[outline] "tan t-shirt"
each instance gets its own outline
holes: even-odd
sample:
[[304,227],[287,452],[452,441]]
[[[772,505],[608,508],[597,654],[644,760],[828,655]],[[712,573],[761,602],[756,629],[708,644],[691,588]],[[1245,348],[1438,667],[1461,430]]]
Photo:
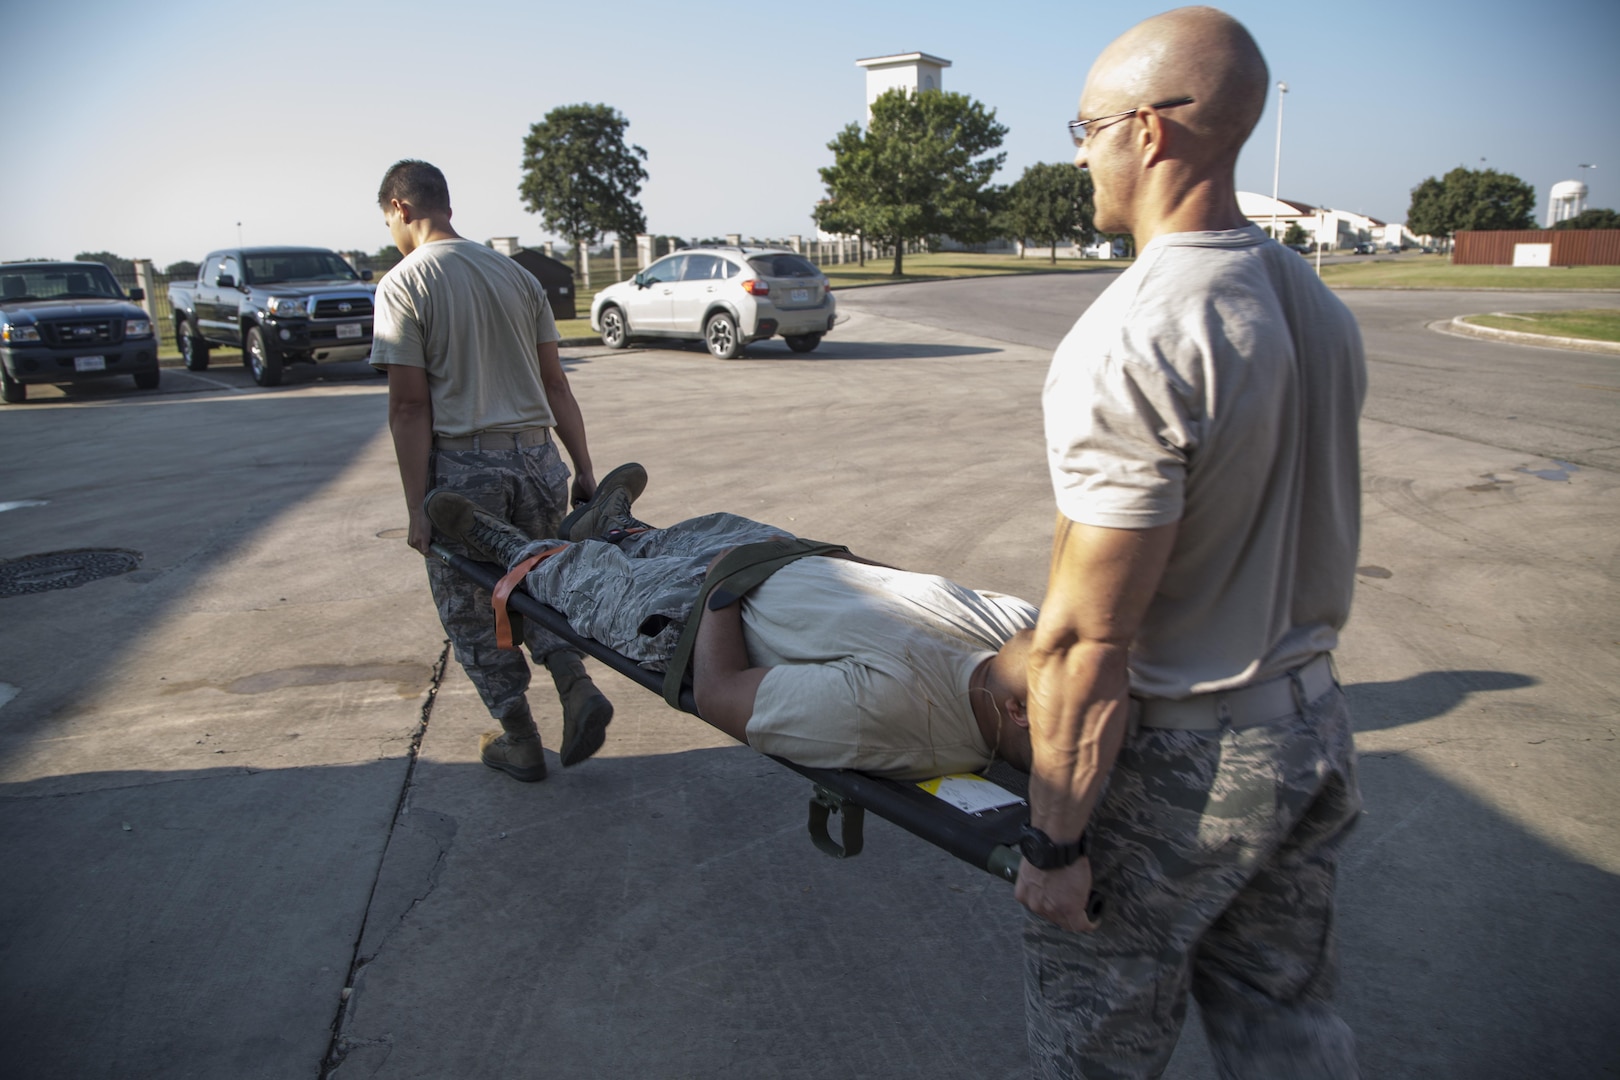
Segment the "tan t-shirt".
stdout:
[[1060,512],[1081,524],[1133,530],[1180,522],[1169,564],[1129,655],[1133,693],[1171,699],[1236,687],[1276,676],[1333,647],[1349,612],[1359,534],[1358,418],[1367,382],[1360,332],[1350,311],[1317,279],[1308,262],[1251,226],[1240,230],[1175,234],[1156,238],[1081,317],[1055,353],[1043,398],[1050,470]]
[[771,668],[759,688],[747,729],[749,744],[757,750],[810,766],[854,769],[903,778],[922,778],[982,768],[991,758],[972,711],[967,689],[974,669],[1018,630],[1035,625],[1036,608],[1017,598],[967,589],[944,578],[813,556],[789,564],[748,595],[743,604],[744,635],[751,662]]
[[536,346],[560,338],[543,288],[531,274],[511,258],[481,244],[459,238],[429,242],[419,247],[387,273],[377,287],[371,364],[419,367],[427,370],[435,434],[456,437],[483,431],[504,431],[556,426],[540,377]]

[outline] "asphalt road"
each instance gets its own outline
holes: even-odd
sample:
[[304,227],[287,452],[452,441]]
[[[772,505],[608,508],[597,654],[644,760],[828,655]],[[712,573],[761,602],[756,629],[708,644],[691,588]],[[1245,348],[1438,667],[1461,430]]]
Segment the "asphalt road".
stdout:
[[[1620,387],[1615,386],[1616,359],[1604,355],[1475,341],[1428,331],[1429,324],[1468,314],[1620,306],[1620,293],[1606,292],[1344,290],[1339,293],[1361,324],[1369,362],[1369,392],[1364,414],[1367,418],[1583,465],[1620,469]],[[1118,275],[1110,270],[1095,272],[978,279],[839,292],[841,309],[861,311],[1048,350],[1056,347],[1082,310]]]
[[[0,604],[0,1072],[35,1077],[421,1078],[456,1076],[1024,1077],[1018,911],[1005,884],[877,821],[859,859],[827,860],[805,841],[803,781],[613,675],[601,678],[618,710],[603,753],[538,785],[520,785],[477,764],[476,735],[490,724],[444,644],[418,558],[408,548],[380,381],[356,364],[301,372],[265,391],[227,361],[205,373],[165,370],[162,390],[44,391],[0,414],[0,561],[86,548],[127,553],[138,568],[64,589],[42,570]],[[1620,1045],[1603,1016],[1620,1014],[1620,812],[1614,786],[1620,697],[1620,483],[1616,361],[1433,334],[1425,323],[1464,310],[1591,305],[1591,295],[1344,293],[1364,322],[1373,372],[1363,443],[1365,517],[1356,607],[1337,657],[1357,721],[1366,810],[1342,878],[1343,1010],[1358,1034],[1365,1075],[1411,1080],[1613,1075]],[[841,292],[846,321],[809,357],[770,342],[725,365],[696,348],[564,352],[600,468],[640,459],[653,475],[637,514],[655,523],[724,508],[980,587],[1040,597],[1053,518],[1041,450],[1038,398],[1051,347],[1106,277],[1062,275]],[[1166,1075],[1181,1080],[1212,1073],[1194,1024]],[[558,745],[557,710],[539,685],[533,695],[547,745]]]

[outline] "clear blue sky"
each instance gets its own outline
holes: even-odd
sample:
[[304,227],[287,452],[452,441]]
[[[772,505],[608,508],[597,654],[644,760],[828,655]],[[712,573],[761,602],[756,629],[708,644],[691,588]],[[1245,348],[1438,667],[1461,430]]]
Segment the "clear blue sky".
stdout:
[[[1070,158],[1066,129],[1091,60],[1122,29],[1164,8],[1159,2],[985,4],[949,0],[742,5],[704,0],[550,4],[497,0],[380,3],[363,0],[117,4],[86,0],[6,1],[7,57],[0,69],[6,136],[0,258],[63,257],[98,249],[166,264],[236,242],[238,220],[247,243],[307,243],[372,251],[388,241],[373,199],[380,174],[398,157],[425,157],[448,173],[459,231],[476,240],[511,234],[532,245],[547,237],[517,197],[522,136],[555,105],[604,101],[629,118],[631,140],[650,152],[642,199],[651,231],[685,236],[809,234],[828,142],[845,123],[864,120],[864,77],[856,58],[918,50],[951,59],[944,87],[979,98],[1009,127],[1004,182],[1031,163]],[[1620,208],[1620,4],[1612,0],[1443,0],[1295,3],[1249,0],[1228,6],[1255,33],[1277,79],[1287,80],[1281,195],[1404,221],[1411,186],[1460,164],[1512,171],[1537,189],[1539,221],[1551,183],[1578,176],[1591,186],[1590,205]],[[1240,188],[1271,191],[1276,93],[1238,167]]]

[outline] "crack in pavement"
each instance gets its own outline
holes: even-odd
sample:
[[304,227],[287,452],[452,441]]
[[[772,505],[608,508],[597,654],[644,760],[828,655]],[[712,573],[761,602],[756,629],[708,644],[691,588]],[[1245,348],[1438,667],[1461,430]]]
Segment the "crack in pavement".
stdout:
[[[318,1074],[319,1080],[328,1080],[353,1050],[370,1046],[381,1046],[391,1049],[391,1036],[375,1039],[351,1039],[342,1032],[353,1006],[358,976],[371,959],[360,954],[391,844],[410,794],[421,746],[444,675],[451,644],[445,639],[439,657],[433,666],[430,684],[417,729],[410,742],[407,768],[401,786],[387,836],[381,850],[363,918],[355,936],[348,973],[331,1025],[332,1034]],[[435,887],[444,856],[442,851],[428,877],[428,889],[407,907],[406,914]]]

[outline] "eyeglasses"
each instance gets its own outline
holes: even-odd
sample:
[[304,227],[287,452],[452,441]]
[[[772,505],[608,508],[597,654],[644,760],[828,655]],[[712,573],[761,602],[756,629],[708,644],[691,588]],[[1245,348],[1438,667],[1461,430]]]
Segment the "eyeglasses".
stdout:
[[[1105,121],[1118,121],[1135,115],[1142,110],[1137,108],[1088,120],[1079,119],[1068,122],[1069,131],[1076,147],[1080,147],[1090,133],[1102,130],[1102,127],[1093,127]],[[1194,97],[1185,96],[1151,104],[1148,108],[1161,109],[1194,103]]]

